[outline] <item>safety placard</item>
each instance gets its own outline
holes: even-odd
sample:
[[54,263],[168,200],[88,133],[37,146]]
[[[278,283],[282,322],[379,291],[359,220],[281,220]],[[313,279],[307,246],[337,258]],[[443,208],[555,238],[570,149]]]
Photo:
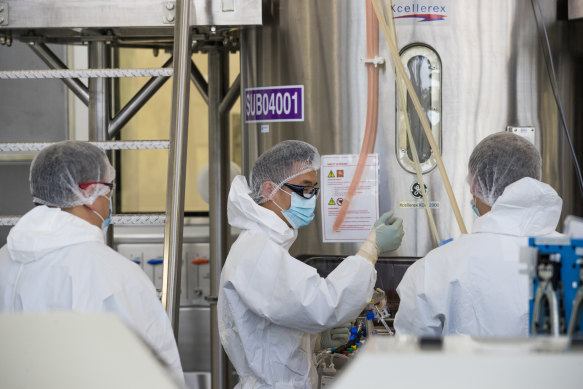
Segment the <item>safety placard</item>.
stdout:
[[321,157],[321,191],[320,195],[322,215],[323,242],[358,242],[366,239],[374,223],[378,218],[379,211],[378,186],[378,154],[370,154],[367,159],[361,181],[348,209],[345,220],[338,232],[333,232],[333,225],[346,195],[356,169],[359,155],[326,155]]
[[251,88],[245,89],[245,122],[249,123],[256,122],[304,121],[304,85],[293,85],[291,86],[282,86]]

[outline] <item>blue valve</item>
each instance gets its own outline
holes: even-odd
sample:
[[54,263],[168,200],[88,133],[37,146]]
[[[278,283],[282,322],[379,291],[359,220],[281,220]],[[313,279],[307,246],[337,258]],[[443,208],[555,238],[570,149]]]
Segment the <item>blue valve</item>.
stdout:
[[349,341],[355,340],[358,334],[358,329],[356,327],[352,327],[351,326],[350,331]]
[[438,246],[442,246],[454,240],[452,239],[454,238],[451,238],[444,240],[439,243]]

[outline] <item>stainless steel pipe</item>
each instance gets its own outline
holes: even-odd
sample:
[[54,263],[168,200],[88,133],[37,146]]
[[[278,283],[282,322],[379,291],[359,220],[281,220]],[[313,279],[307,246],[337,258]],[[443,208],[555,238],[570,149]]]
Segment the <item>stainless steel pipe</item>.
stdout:
[[204,77],[196,65],[192,60],[191,63],[191,78],[195,86],[199,92],[205,103],[209,104],[208,89],[208,84]]
[[[30,42],[29,46],[40,59],[52,69],[59,70],[68,68],[54,52],[42,42]],[[89,105],[89,92],[88,87],[83,84],[79,79],[73,78],[63,78],[62,80],[67,86],[85,105]]]
[[229,125],[228,112],[221,112],[220,107],[228,90],[229,73],[228,52],[223,48],[218,47],[210,51],[208,55],[208,99],[209,121],[209,166],[210,188],[210,279],[211,295],[210,299],[211,309],[211,355],[212,389],[222,389],[231,387],[228,382],[230,378],[227,358],[220,343],[218,331],[217,302],[218,290],[221,271],[229,249],[230,228],[227,219],[226,206],[229,186],[230,168]]
[[[108,130],[111,112],[111,83],[109,78],[102,77],[98,78],[90,78],[88,83],[89,85],[89,139],[92,141],[104,141],[108,139]],[[88,57],[88,63],[90,68],[98,68],[102,69],[111,67],[111,59],[110,46],[102,41],[94,41],[89,42]]]
[[176,21],[174,33],[174,69],[169,158],[165,232],[164,243],[164,255],[162,297],[162,303],[167,312],[172,324],[175,336],[178,339],[180,276],[181,271],[184,211],[185,179],[188,133],[190,77],[191,44],[190,11],[191,0],[181,0],[176,2]]
[[240,74],[239,74],[229,89],[219,107],[219,112],[222,114],[227,114],[232,108],[237,99],[240,95],[241,82],[241,78]]
[[[165,83],[170,77],[162,76],[152,77],[134,96],[115,116],[110,123],[108,131],[110,138],[112,138],[116,136],[124,125],[128,123],[134,116],[149,100]],[[161,66],[164,68],[170,64],[173,60],[172,57]]]

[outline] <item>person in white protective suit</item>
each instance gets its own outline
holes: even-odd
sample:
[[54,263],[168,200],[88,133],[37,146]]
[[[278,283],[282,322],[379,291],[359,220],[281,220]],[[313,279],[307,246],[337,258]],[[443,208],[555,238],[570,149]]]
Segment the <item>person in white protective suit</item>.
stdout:
[[10,231],[5,245],[0,249],[0,312],[29,312],[65,311],[86,312],[107,311],[116,313],[146,341],[152,346],[169,366],[179,382],[185,383],[177,347],[169,320],[156,294],[153,284],[139,267],[107,246],[104,240],[104,233],[112,218],[111,195],[115,173],[104,152],[90,143],[77,141],[63,141],[42,149],[32,162],[30,173],[30,186],[34,202],[37,206],[23,216]]
[[397,335],[410,334],[422,336],[438,336],[456,334],[479,336],[528,336],[529,294],[527,264],[520,261],[520,248],[528,245],[528,237],[553,236],[561,213],[562,201],[553,188],[541,181],[541,157],[535,146],[520,136],[506,132],[491,134],[481,141],[472,152],[469,162],[468,180],[473,198],[472,206],[478,217],[473,224],[472,233],[463,235],[452,242],[433,250],[425,257],[414,263],[406,272],[397,290],[401,301],[394,322]]
[[[345,258],[327,278],[321,278],[314,268],[292,257],[288,251],[297,236],[297,229],[312,222],[318,192],[316,171],[320,168],[320,156],[314,147],[302,141],[284,141],[269,149],[257,159],[250,176],[251,188],[243,176],[237,176],[232,183],[228,199],[228,218],[231,225],[242,230],[238,238],[232,246],[221,274],[218,302],[218,317],[220,340],[239,376],[238,388],[310,388],[317,384],[317,376],[312,359],[314,348],[331,346],[330,340],[340,340],[344,332],[331,330],[355,319],[371,298],[376,280],[375,263],[380,252],[398,249],[403,236],[402,220],[388,212],[381,217],[356,255]],[[321,344],[316,344],[317,334],[325,330]]]

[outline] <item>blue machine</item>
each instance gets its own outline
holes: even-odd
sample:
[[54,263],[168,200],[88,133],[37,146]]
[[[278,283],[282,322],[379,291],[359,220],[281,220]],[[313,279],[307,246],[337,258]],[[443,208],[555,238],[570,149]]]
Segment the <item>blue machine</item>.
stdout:
[[533,335],[540,334],[557,335],[566,334],[572,336],[583,336],[583,265],[583,239],[555,238],[529,238],[529,244],[531,248],[531,271],[533,287],[530,303],[530,328]]

